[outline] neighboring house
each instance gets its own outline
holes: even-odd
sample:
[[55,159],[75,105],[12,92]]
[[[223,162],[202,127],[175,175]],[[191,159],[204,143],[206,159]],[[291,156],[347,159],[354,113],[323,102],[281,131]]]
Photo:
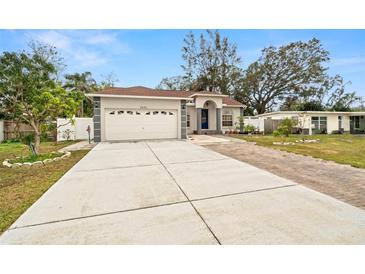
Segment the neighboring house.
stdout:
[[[276,120],[282,120],[286,118],[292,118],[298,120],[298,127],[303,129],[303,133],[311,135],[321,133],[326,133],[331,134],[339,131],[352,134],[365,133],[365,112],[346,112],[324,111],[279,111],[277,112],[266,113],[255,116],[261,119],[265,120],[265,125],[273,122]],[[260,129],[265,133],[265,127]],[[272,120],[269,122],[270,118]]]
[[186,139],[188,134],[208,134],[221,133],[229,129],[235,129],[239,127],[239,118],[243,113],[243,105],[239,102],[232,99],[225,95],[209,92],[205,92],[158,90],[137,86],[138,87],[120,88],[114,87],[105,89],[97,93],[87,95],[93,98],[94,104],[94,142],[107,141],[149,139],[160,139],[171,138]]

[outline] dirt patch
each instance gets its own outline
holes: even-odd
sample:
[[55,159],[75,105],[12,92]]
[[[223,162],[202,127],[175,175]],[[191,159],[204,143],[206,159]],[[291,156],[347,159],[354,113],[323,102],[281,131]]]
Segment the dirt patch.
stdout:
[[314,158],[263,147],[250,143],[228,142],[230,143],[204,145],[205,147],[225,155],[271,172],[279,176],[286,178],[313,189],[365,210],[365,169],[360,169],[349,166]]

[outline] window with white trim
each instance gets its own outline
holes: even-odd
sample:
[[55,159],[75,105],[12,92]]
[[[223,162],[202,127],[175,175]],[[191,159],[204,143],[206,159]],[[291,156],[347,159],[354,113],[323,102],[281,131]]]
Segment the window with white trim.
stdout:
[[327,130],[327,117],[311,117],[311,119],[312,129],[314,133],[325,133]]
[[233,115],[229,114],[223,114],[222,117],[222,126],[225,127],[229,127],[233,126]]
[[187,127],[190,127],[190,116],[191,115],[187,114]]
[[342,128],[342,120],[343,120],[342,116],[338,116],[338,127],[340,131]]
[[354,122],[355,120],[354,126],[355,124],[354,128],[356,129],[360,129],[360,116],[354,116]]

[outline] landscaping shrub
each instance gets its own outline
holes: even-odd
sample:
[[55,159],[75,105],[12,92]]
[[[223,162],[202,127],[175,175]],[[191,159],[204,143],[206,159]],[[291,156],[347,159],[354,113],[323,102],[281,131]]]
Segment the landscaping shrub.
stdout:
[[251,133],[255,131],[255,126],[251,125],[245,125],[244,127],[244,131],[248,133]]
[[294,128],[297,124],[297,120],[292,119],[288,118],[285,118],[279,125],[277,129],[273,133],[274,136],[282,136],[289,137],[290,132],[291,133],[293,126]]
[[27,145],[33,156],[37,156],[37,154],[34,147],[34,134],[28,134],[21,137],[21,142]]

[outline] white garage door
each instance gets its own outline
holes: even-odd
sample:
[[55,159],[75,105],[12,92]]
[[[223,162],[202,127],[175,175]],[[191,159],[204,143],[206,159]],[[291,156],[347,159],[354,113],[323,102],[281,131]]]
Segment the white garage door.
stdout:
[[155,139],[176,138],[178,137],[177,128],[177,110],[165,110],[161,109],[151,110],[129,109],[105,109],[105,124],[106,140],[110,141],[121,140]]

